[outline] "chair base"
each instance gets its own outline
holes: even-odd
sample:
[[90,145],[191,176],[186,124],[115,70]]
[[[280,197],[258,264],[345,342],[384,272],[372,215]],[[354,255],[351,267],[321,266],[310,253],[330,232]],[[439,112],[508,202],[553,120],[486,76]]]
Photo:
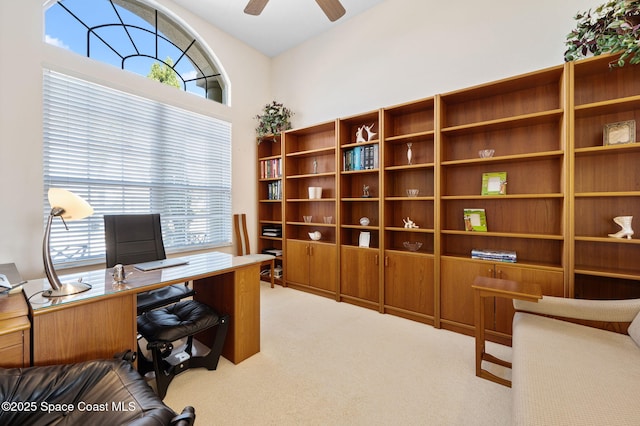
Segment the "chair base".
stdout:
[[156,393],[162,400],[165,396],[169,385],[175,376],[190,368],[206,368],[211,371],[216,369],[221,355],[228,330],[230,318],[226,314],[219,317],[219,322],[215,325],[216,331],[212,347],[208,347],[191,336],[183,336],[187,342],[175,347],[173,342],[148,342],[147,348],[150,352],[151,360],[147,358],[141,350],[138,360],[138,371],[145,376],[152,371],[155,377]]

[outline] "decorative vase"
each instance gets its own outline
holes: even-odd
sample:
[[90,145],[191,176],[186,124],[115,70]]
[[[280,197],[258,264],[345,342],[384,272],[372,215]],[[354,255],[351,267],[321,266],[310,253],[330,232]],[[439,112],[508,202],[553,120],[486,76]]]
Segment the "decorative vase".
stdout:
[[408,164],[411,165],[412,163],[412,143],[407,143],[407,156]]
[[618,216],[613,219],[614,222],[619,225],[623,229],[614,234],[609,234],[608,233],[609,237],[618,238],[625,238],[630,239],[634,232],[631,226],[633,216]]

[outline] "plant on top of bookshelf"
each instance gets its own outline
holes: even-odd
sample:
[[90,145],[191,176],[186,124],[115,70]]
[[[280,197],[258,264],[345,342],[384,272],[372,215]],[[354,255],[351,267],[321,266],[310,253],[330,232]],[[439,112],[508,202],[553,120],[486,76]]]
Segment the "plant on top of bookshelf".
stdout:
[[266,104],[263,108],[263,115],[256,115],[255,117],[259,122],[256,131],[259,143],[266,137],[272,135],[278,135],[284,131],[292,128],[290,119],[294,114],[291,110],[287,108],[281,103],[274,101],[269,104]]
[[631,65],[640,63],[640,46],[639,42],[640,30],[640,0],[611,0],[593,9],[583,12],[578,12],[574,18],[577,22],[576,28],[566,37],[566,43],[565,61],[572,61],[592,55],[596,56],[605,53],[621,53],[618,59],[610,63],[610,67],[624,66],[627,59]]

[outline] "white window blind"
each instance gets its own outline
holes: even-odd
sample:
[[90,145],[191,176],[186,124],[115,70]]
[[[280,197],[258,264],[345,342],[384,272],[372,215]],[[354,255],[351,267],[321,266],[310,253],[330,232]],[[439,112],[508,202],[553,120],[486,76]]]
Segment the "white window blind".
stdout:
[[95,208],[94,216],[78,221],[68,222],[68,232],[58,218],[54,220],[51,236],[51,247],[54,263],[61,264],[103,260],[105,252],[103,214],[123,214],[161,213],[164,244],[168,252],[225,245],[231,243],[231,127],[230,123],[136,96],[45,69],[43,86],[44,202],[45,221],[51,211],[46,194],[50,187],[65,188],[86,199]]

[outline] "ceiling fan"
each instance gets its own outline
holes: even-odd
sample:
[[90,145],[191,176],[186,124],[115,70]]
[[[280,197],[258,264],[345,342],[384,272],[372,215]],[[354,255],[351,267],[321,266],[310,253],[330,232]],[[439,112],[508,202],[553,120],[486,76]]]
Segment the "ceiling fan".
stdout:
[[[316,0],[317,3],[326,15],[330,21],[334,22],[345,14],[346,12],[339,0]],[[260,15],[269,0],[250,0],[244,10],[245,13],[252,15]]]

